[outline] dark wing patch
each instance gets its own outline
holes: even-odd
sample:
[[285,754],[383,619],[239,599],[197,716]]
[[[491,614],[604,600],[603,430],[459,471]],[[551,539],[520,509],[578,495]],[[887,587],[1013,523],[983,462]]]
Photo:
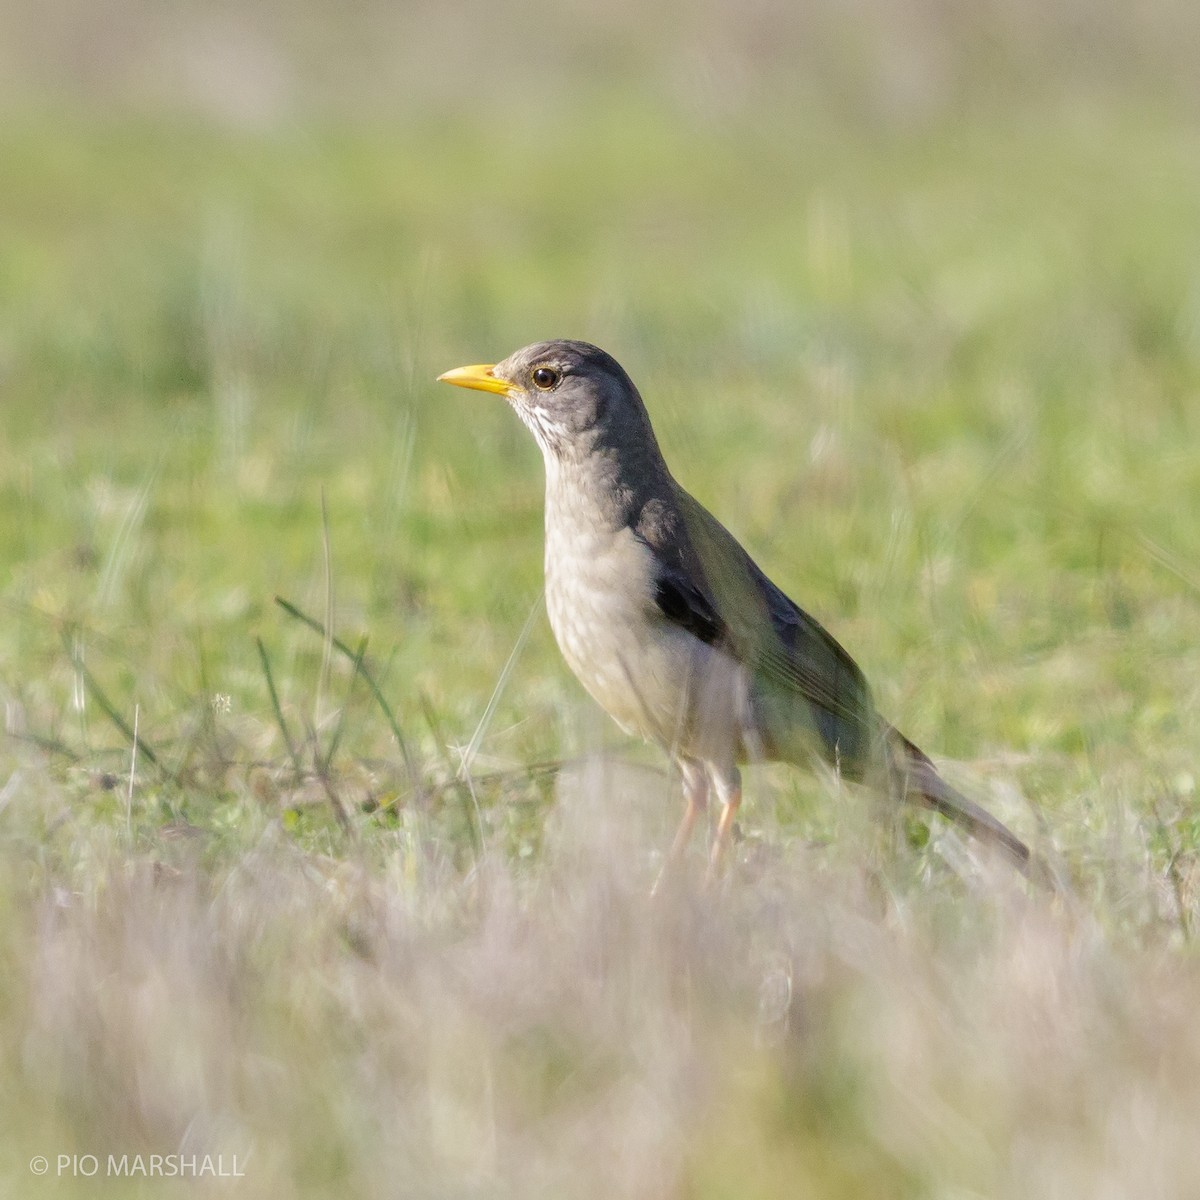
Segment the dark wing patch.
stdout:
[[704,596],[686,581],[676,576],[664,573],[656,581],[655,601],[661,613],[671,622],[681,627],[706,644],[713,645],[726,640],[727,630],[719,616]]

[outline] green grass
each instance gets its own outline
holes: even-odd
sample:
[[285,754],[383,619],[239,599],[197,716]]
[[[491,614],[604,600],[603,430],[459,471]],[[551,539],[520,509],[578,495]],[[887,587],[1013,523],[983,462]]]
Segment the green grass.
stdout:
[[[1189,1192],[1200,1044],[1194,1033],[1200,584],[1200,177],[1193,126],[1129,102],[1098,114],[1018,105],[899,129],[759,109],[704,123],[634,99],[532,121],[449,116],[372,124],[313,119],[250,135],[173,117],[13,118],[0,132],[0,686],[8,713],[1,788],[0,1109],[8,1134],[0,1171],[11,1194],[94,1195],[87,1179],[31,1179],[31,1154],[168,1152],[195,1146],[251,1155],[237,1195],[1024,1196]],[[676,811],[670,783],[654,771],[577,761],[602,746],[658,768],[596,717],[537,617],[485,726],[480,723],[541,588],[541,463],[507,408],[432,382],[439,371],[549,336],[585,336],[615,353],[639,382],[676,475],[740,535],[780,585],[828,624],[870,673],[882,707],[983,801],[1060,858],[1072,896],[1051,906],[969,859],[945,830],[898,855],[881,849],[853,799],[785,769],[753,773],[739,863],[723,897],[688,894],[651,916],[643,897]],[[279,595],[333,629],[343,652],[273,601]],[[469,784],[457,779],[461,753],[480,731]]]

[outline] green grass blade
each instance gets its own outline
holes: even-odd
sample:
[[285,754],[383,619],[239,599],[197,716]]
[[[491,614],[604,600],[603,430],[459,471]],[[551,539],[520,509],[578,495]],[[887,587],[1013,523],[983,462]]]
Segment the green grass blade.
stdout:
[[[354,663],[356,672],[360,674],[388,723],[400,751],[413,788],[418,791],[420,777],[406,739],[400,729],[392,709],[367,666],[345,642],[338,638],[330,637],[330,645]],[[286,613],[323,637],[328,634],[323,623],[305,613],[285,598],[276,595],[275,601]]]
[[256,643],[274,714],[294,769],[297,779],[301,778],[304,772],[298,751],[290,733],[280,702],[268,656],[261,637],[256,637]]

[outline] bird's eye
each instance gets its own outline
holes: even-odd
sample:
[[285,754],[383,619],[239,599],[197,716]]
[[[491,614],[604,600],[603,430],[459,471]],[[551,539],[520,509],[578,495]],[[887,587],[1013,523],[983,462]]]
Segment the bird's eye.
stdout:
[[543,366],[534,370],[531,376],[536,387],[541,390],[549,390],[556,386],[560,378],[559,372],[552,368]]

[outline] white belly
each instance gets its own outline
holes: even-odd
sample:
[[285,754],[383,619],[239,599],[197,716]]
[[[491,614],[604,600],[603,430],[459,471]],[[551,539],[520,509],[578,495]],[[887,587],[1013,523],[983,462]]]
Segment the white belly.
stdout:
[[745,671],[731,658],[662,618],[652,593],[654,574],[651,551],[628,530],[558,537],[548,528],[546,567],[546,597],[550,623],[564,658],[589,693],[626,731],[658,743],[676,753],[730,764],[739,751],[747,691]]

